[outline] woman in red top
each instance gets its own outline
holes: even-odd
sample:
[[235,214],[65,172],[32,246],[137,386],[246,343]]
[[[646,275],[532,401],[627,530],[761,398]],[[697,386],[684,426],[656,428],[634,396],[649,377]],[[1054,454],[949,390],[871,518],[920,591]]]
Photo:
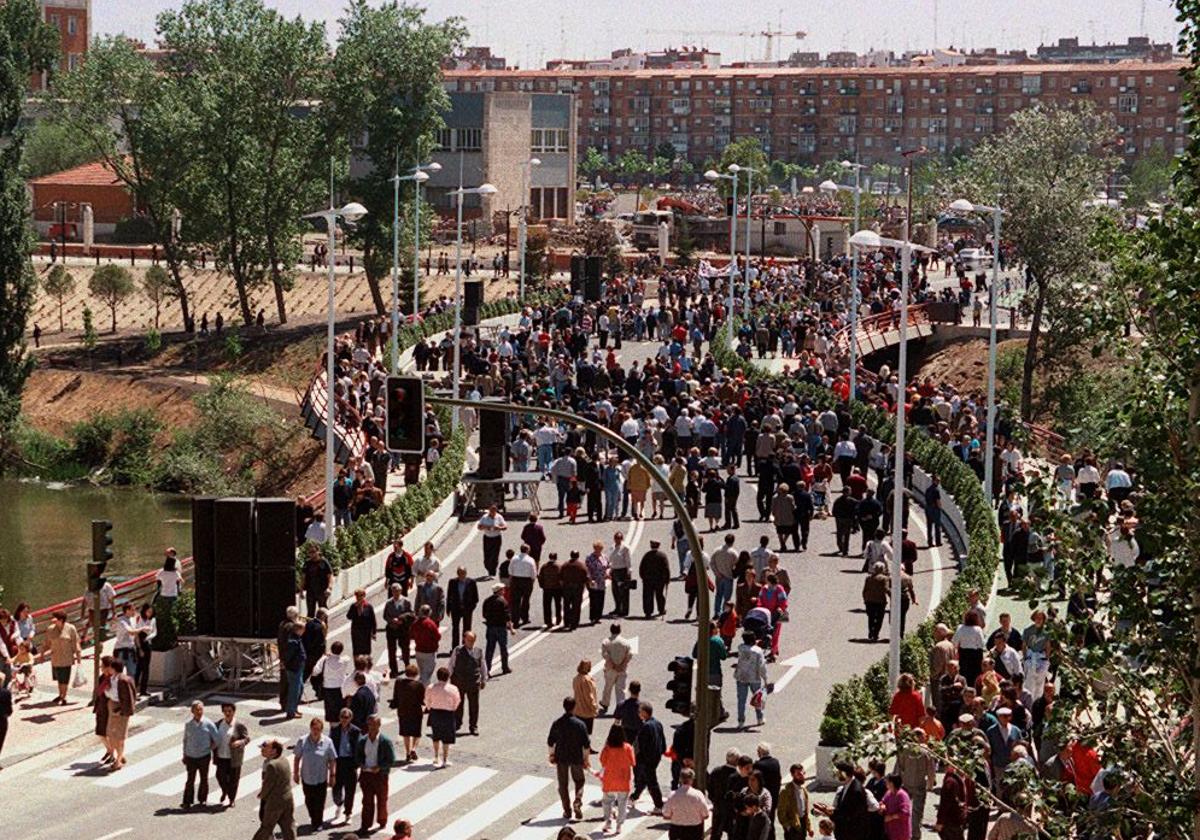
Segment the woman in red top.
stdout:
[[892,699],[889,714],[896,723],[908,728],[918,728],[925,713],[925,705],[920,692],[916,690],[914,677],[909,674],[901,674],[897,682],[897,690]]
[[620,834],[626,815],[632,775],[636,760],[632,746],[626,742],[624,731],[620,725],[613,725],[610,731],[599,757],[601,773],[604,819],[603,833],[608,834],[613,828],[612,819],[614,808],[616,811],[615,834]]

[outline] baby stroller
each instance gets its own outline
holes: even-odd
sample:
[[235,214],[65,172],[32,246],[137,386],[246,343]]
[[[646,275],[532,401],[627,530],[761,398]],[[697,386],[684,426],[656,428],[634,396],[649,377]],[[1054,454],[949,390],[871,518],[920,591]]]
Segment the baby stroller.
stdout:
[[749,610],[743,620],[742,625],[744,631],[753,633],[758,646],[769,652],[771,648],[771,642],[773,631],[772,615],[769,610],[763,607],[756,606]]

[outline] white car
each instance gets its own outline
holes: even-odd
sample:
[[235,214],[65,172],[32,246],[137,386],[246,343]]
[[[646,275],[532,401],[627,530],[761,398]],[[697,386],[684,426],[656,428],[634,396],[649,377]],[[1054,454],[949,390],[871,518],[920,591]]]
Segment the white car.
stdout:
[[976,271],[990,267],[992,263],[992,256],[990,252],[982,248],[966,248],[958,253],[958,258],[963,264],[964,268],[968,271]]

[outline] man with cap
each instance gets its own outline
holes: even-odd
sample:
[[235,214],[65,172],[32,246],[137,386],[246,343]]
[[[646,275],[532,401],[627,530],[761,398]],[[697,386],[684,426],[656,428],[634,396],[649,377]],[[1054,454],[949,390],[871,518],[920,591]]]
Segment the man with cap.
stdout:
[[1021,729],[1012,723],[1012,709],[1006,706],[997,709],[995,713],[999,723],[989,729],[986,733],[991,750],[991,764],[993,772],[993,778],[999,778],[1012,760],[1012,748],[1025,737]]
[[652,539],[649,550],[642,557],[639,566],[639,575],[643,585],[642,602],[644,615],[648,620],[653,614],[656,606],[658,615],[665,615],[666,595],[667,587],[671,576],[669,560],[666,554],[661,549],[661,542]]
[[503,595],[504,585],[496,582],[492,588],[492,594],[482,604],[482,614],[486,630],[486,649],[485,656],[487,672],[491,673],[491,664],[496,648],[500,649],[502,673],[506,674],[511,673],[508,663],[508,634],[514,629],[508,604]]

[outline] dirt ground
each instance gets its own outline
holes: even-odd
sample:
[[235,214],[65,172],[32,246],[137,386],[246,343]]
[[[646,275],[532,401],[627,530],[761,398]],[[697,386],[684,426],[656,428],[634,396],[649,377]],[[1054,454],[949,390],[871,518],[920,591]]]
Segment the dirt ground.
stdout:
[[39,367],[31,375],[22,396],[22,414],[38,429],[62,437],[72,425],[91,418],[100,410],[124,408],[133,409],[149,409],[162,419],[168,429],[182,427],[194,422],[198,415],[192,401],[192,393],[184,388],[144,383],[134,376],[97,372],[51,369]]
[[[952,382],[961,393],[982,392],[986,389],[988,345],[987,339],[980,338],[961,341],[946,345],[924,357],[920,362],[916,375],[923,379],[928,375],[935,382]],[[999,354],[1009,347],[1023,347],[1025,342],[1022,338],[998,342]]]

